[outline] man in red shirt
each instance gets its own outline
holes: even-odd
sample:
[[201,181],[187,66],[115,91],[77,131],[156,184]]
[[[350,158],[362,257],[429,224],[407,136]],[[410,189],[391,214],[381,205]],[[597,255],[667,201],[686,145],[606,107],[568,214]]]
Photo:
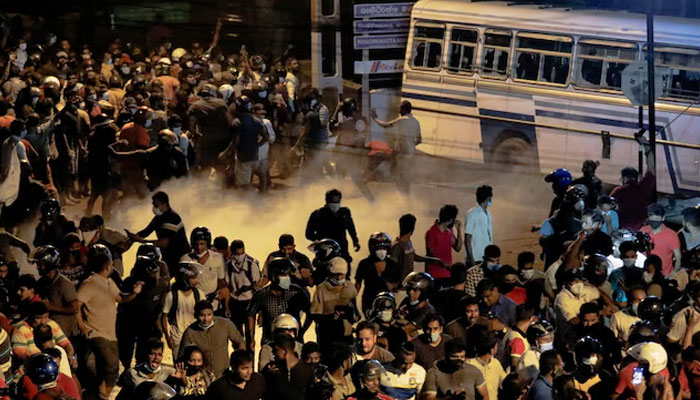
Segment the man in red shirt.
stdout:
[[[432,262],[426,262],[426,271],[433,276],[436,280],[438,287],[450,286],[450,267],[452,264],[452,252],[453,248],[457,252],[461,251],[464,234],[461,221],[457,219],[458,213],[458,208],[454,205],[444,205],[439,212],[439,217],[431,228],[425,234],[427,256],[436,257],[442,261],[444,265]],[[452,229],[456,227],[456,232]]]
[[647,210],[647,225],[643,226],[639,231],[650,235],[652,245],[651,254],[657,255],[662,261],[662,267],[661,271],[665,278],[675,271],[679,270],[681,266],[681,259],[680,240],[675,232],[664,224],[665,212],[664,208],[658,204],[651,204]]
[[150,116],[150,109],[144,106],[138,107],[138,108],[133,117],[133,121],[124,125],[119,132],[119,138],[123,143],[122,151],[130,151],[147,149],[150,144],[150,140],[147,129],[150,125],[151,121]]
[[639,172],[632,167],[626,167],[621,170],[621,178],[622,186],[615,187],[609,196],[615,198],[620,207],[619,214],[619,218],[620,228],[626,228],[636,232],[643,225],[646,214],[646,207],[654,201],[655,187],[655,177],[653,173],[655,162],[650,151],[647,154],[647,170],[642,179],[638,181]]

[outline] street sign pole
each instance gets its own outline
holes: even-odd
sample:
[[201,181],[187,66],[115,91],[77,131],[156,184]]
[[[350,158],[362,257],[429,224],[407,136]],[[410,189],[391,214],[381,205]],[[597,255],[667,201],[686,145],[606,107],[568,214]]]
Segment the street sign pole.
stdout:
[[652,173],[656,176],[656,135],[655,112],[655,82],[654,59],[654,32],[653,21],[654,17],[653,12],[653,8],[654,0],[649,0],[649,9],[647,13],[647,47],[648,83],[649,89],[648,94],[649,98],[648,111],[648,126],[650,150],[652,153],[653,165],[648,165],[648,167]]

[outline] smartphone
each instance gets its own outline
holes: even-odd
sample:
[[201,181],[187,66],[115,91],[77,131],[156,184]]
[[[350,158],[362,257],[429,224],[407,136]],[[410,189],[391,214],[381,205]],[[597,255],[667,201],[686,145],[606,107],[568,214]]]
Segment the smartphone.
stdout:
[[633,373],[632,384],[635,385],[639,385],[642,383],[644,375],[644,368],[639,366],[635,367],[634,366]]

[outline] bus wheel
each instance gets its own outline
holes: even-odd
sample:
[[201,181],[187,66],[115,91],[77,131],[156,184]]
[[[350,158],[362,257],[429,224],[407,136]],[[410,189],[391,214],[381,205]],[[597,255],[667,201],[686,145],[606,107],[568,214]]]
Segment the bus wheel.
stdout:
[[505,139],[499,143],[493,151],[492,161],[500,168],[509,170],[528,171],[538,171],[538,156],[535,147],[526,140],[519,137],[511,137]]

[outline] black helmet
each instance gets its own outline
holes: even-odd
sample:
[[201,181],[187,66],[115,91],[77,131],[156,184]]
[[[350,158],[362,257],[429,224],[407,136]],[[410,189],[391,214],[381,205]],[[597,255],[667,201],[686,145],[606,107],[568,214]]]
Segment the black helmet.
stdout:
[[111,262],[113,260],[111,252],[108,247],[102,244],[97,243],[89,246],[88,251],[88,263],[93,265],[93,261],[97,255],[104,255],[108,257]]
[[645,321],[649,321],[653,323],[660,321],[663,315],[664,309],[664,305],[661,299],[655,296],[649,296],[640,302],[638,307],[637,314],[641,319]]
[[628,338],[628,345],[632,346],[639,343],[646,342],[661,342],[660,337],[660,333],[657,327],[649,321],[642,321],[644,320],[635,322],[631,325]]
[[57,216],[61,214],[61,208],[60,204],[58,200],[54,198],[48,198],[41,202],[40,209],[41,219],[44,220],[52,219]]
[[253,109],[253,103],[249,97],[245,95],[241,95],[235,99],[236,109],[236,111],[246,113],[252,113]]
[[133,116],[133,121],[141,125],[144,125],[149,118],[150,113],[150,109],[148,107],[144,106],[139,106]]
[[356,110],[357,110],[357,103],[355,99],[353,98],[347,98],[342,102],[341,109],[344,117],[351,117]]
[[584,275],[587,280],[594,285],[597,286],[601,285],[606,280],[609,264],[608,260],[604,255],[599,254],[585,256],[583,264],[584,270]]
[[572,206],[581,200],[585,199],[585,193],[580,187],[576,185],[577,186],[572,186],[568,188],[564,194],[563,199],[563,203]]
[[368,247],[371,252],[382,249],[387,250],[391,248],[392,241],[390,236],[386,233],[382,232],[376,232],[370,235],[368,243]]
[[53,245],[44,245],[36,248],[28,260],[29,262],[37,265],[38,272],[42,275],[49,271],[57,269],[60,267],[60,253]]
[[341,249],[339,244],[333,239],[326,238],[314,242],[309,246],[309,250],[310,250],[315,254],[314,263],[324,263],[329,261],[333,258],[340,256]]
[[26,362],[25,369],[26,373],[35,385],[44,385],[56,381],[59,374],[59,369],[55,360],[47,354],[41,353],[31,356]]
[[542,319],[529,326],[526,332],[527,339],[531,346],[538,346],[538,339],[550,334],[553,334],[554,330],[553,326],[546,320]]
[[392,293],[387,291],[378,293],[372,303],[372,310],[375,312],[383,310],[391,309],[395,309],[396,305],[396,300]]
[[152,243],[144,243],[139,246],[136,256],[137,256],[137,260],[146,260],[150,261],[157,262],[161,260],[161,252],[159,248]]
[[286,257],[274,257],[269,261],[268,266],[268,272],[270,281],[276,284],[276,280],[279,275],[287,275],[294,271],[295,267],[292,261]]
[[171,387],[163,382],[149,381],[144,381],[138,384],[134,390],[134,400],[168,400],[174,398],[178,393]]
[[380,378],[385,372],[385,370],[381,363],[377,360],[372,359],[370,360],[362,360],[357,362],[353,369],[354,374],[357,381],[361,382],[367,379]]
[[429,274],[425,272],[418,272],[414,271],[407,275],[404,279],[402,283],[407,292],[411,289],[416,289],[420,290],[420,295],[419,299],[422,301],[430,296],[435,284],[434,278]]
[[602,354],[603,350],[602,346],[599,340],[590,336],[584,336],[576,341],[575,348],[576,361],[580,364],[582,363],[584,358],[587,358],[595,354]]
[[212,236],[211,232],[208,228],[204,227],[197,227],[192,230],[190,237],[190,244],[194,249],[196,242],[201,240],[207,242],[207,248],[211,247]]

